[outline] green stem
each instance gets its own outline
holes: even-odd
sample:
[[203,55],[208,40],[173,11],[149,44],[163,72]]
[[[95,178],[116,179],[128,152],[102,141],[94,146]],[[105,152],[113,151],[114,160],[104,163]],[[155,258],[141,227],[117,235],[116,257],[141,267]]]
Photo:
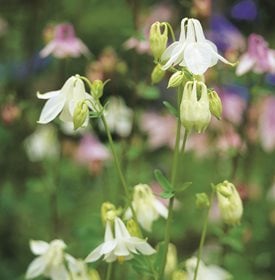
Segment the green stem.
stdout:
[[199,267],[200,262],[201,258],[202,250],[204,243],[206,235],[208,224],[208,219],[210,210],[212,206],[214,195],[214,190],[213,188],[211,195],[210,202],[204,222],[202,231],[200,240],[198,253],[197,257],[197,261],[195,271],[193,280],[196,280],[197,278]]
[[175,42],[176,41],[174,32],[172,26],[171,27],[170,23],[166,22],[164,23],[167,25],[171,35],[173,42]]
[[[171,224],[173,217],[173,211],[174,197],[169,198],[168,215],[165,229],[164,248],[163,256],[160,268],[159,279],[163,279],[164,272],[165,268],[168,249],[168,248],[170,241],[170,232]],[[178,162],[180,151],[180,146],[181,124],[180,117],[178,117],[177,121],[177,125],[176,140],[173,158],[171,176],[171,185],[174,186],[176,181],[178,166]],[[183,144],[182,149],[184,151],[188,134],[187,130],[186,129],[184,136]],[[181,95],[182,91],[180,87],[178,90],[178,110],[179,108],[181,99]]]
[[113,267],[113,263],[112,262],[108,264],[106,278],[105,279],[107,280],[111,280],[112,269]]
[[118,159],[117,153],[116,153],[112,137],[104,114],[102,114],[101,117],[105,130],[107,134],[108,139],[110,144],[111,150],[116,168],[121,182],[127,199],[133,216],[133,218],[137,226],[141,237],[142,237],[142,232],[140,228],[138,223],[136,214],[131,202],[131,195],[128,188],[126,181],[121,169],[120,163]]

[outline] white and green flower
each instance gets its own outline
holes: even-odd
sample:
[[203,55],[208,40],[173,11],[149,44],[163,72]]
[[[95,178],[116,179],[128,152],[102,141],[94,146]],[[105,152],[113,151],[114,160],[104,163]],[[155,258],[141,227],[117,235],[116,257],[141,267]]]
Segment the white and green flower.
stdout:
[[105,233],[104,242],[91,252],[87,257],[85,261],[88,262],[95,262],[103,256],[106,262],[113,262],[117,260],[121,261],[128,260],[133,258],[133,254],[137,254],[150,255],[155,253],[155,249],[154,249],[144,240],[130,235],[125,225],[120,218],[116,217],[114,219],[114,235],[112,228],[112,223],[109,219],[106,223],[106,228]]

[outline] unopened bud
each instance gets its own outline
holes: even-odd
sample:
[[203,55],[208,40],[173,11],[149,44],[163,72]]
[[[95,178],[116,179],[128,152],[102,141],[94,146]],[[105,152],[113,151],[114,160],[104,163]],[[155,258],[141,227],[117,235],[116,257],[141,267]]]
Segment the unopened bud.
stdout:
[[133,219],[129,219],[131,220],[128,220],[126,226],[131,236],[133,236],[137,237],[142,238],[140,234],[140,231],[137,224],[136,223]]
[[151,74],[151,80],[153,84],[159,83],[163,78],[165,74],[165,72],[166,71],[162,70],[162,66],[159,64],[157,64],[154,68]]
[[209,199],[207,194],[205,193],[199,193],[197,194],[196,195],[196,206],[199,208],[208,208],[210,205]]
[[217,185],[216,188],[218,203],[222,218],[225,223],[231,225],[239,224],[241,218],[243,213],[243,208],[242,201],[238,192],[233,184],[227,181],[224,181],[224,182]]
[[94,269],[90,269],[88,273],[89,277],[88,279],[93,280],[100,280],[101,279],[99,273],[98,274],[97,270]]
[[76,105],[73,115],[73,120],[74,128],[75,130],[83,126],[86,122],[89,112],[88,105],[84,102],[86,101],[79,101]]
[[95,80],[92,82],[91,89],[93,97],[96,97],[94,98],[98,99],[103,95],[104,83],[100,80]]
[[[168,29],[167,24],[158,22],[153,23],[150,30],[150,47],[155,60],[158,61],[166,48],[168,37]],[[160,29],[164,28],[163,29],[163,30]]]
[[171,76],[169,80],[168,85],[167,87],[169,88],[173,87],[177,87],[182,84],[185,80],[185,76],[183,72],[182,71],[178,71],[176,72]]
[[222,111],[222,103],[220,98],[216,91],[212,90],[209,90],[208,93],[209,103],[210,111],[217,119],[221,119]]
[[107,220],[114,220],[114,219],[117,215],[116,207],[111,203],[109,202],[104,202],[101,207],[101,216],[103,223],[106,223]]
[[185,271],[181,270],[176,270],[173,274],[172,276],[172,280],[187,280],[189,279],[187,273]]

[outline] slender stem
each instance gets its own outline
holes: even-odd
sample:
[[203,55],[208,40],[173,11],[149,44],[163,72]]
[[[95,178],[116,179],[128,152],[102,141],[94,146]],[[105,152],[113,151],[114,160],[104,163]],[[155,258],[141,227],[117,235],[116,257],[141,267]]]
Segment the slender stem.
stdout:
[[105,279],[107,280],[111,280],[112,269],[113,267],[113,263],[112,262],[108,264],[106,278]]
[[[173,211],[174,197],[169,198],[168,215],[165,229],[164,248],[163,256],[160,268],[159,279],[163,279],[164,272],[165,268],[168,249],[169,244],[170,240],[170,232],[171,224],[173,217]],[[174,152],[172,165],[171,176],[171,185],[174,186],[176,181],[178,166],[178,162],[180,151],[180,142],[181,128],[181,124],[180,117],[178,117],[177,122],[177,126],[176,139]],[[180,104],[182,91],[180,87],[178,90],[178,110]],[[184,136],[183,145],[182,150],[184,151],[188,133],[186,129]]]
[[140,228],[138,223],[136,214],[131,202],[131,195],[128,188],[125,178],[122,172],[119,160],[116,152],[115,149],[112,137],[104,114],[102,114],[101,117],[110,145],[112,153],[114,160],[115,166],[116,168],[121,182],[127,199],[133,216],[133,218],[137,226],[141,237],[142,237],[142,232]]
[[210,210],[212,206],[214,195],[214,190],[212,190],[210,201],[210,204],[208,208],[204,222],[202,231],[200,240],[198,253],[197,257],[197,261],[195,271],[193,280],[196,280],[197,278],[199,267],[200,262],[201,258],[202,250],[204,243],[206,235],[208,223],[208,219]]

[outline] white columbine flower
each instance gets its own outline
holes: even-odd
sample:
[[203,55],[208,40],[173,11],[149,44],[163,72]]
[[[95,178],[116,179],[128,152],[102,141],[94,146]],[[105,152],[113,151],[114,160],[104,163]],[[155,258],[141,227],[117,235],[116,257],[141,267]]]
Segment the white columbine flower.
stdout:
[[63,280],[70,280],[70,277],[64,264],[64,260],[65,256],[64,250],[66,246],[62,240],[53,240],[52,242],[48,243],[44,241],[36,241],[32,240],[30,243],[31,250],[35,255],[39,256],[33,260],[29,266],[26,275],[26,279],[31,279],[35,278],[40,275],[42,275],[51,279],[56,280],[62,279]]
[[68,268],[70,272],[71,278],[71,280],[90,280],[89,272],[87,266],[87,265],[84,261],[80,259],[76,259],[73,257],[67,254],[66,259],[68,263]]
[[163,69],[165,70],[174,65],[186,66],[189,71],[196,75],[203,75],[209,67],[213,66],[220,60],[225,63],[233,65],[224,58],[218,54],[216,45],[212,42],[206,39],[200,22],[196,19],[190,18],[184,18],[181,23],[181,30],[179,40],[171,44],[164,52],[161,58],[164,64]]
[[[215,265],[212,265],[206,266],[203,261],[200,261],[199,268],[197,276],[197,280],[223,280],[227,280],[232,279],[232,277],[227,271],[220,267]],[[196,257],[192,257],[186,261],[187,279],[188,280],[192,280],[194,279],[194,275],[197,262],[197,258]]]
[[146,255],[152,255],[156,251],[144,240],[130,235],[125,225],[120,218],[116,217],[114,219],[114,234],[113,234],[111,221],[107,220],[105,233],[104,242],[91,252],[87,257],[85,261],[88,262],[94,262],[103,256],[106,262],[112,262],[118,259],[120,261],[132,259],[134,254],[140,253]]
[[[68,79],[60,90],[48,92],[44,94],[37,93],[37,97],[41,99],[48,99],[42,110],[38,123],[45,124],[50,122],[54,119],[60,114],[60,119],[65,122],[73,123],[73,118],[75,109],[77,105],[81,102],[86,102],[90,109],[96,110],[94,101],[91,95],[85,92],[85,87],[83,81],[77,76],[73,76]],[[83,124],[84,128],[88,123],[89,114],[87,111],[87,116],[86,120]]]
[[[137,216],[137,219],[140,225],[147,231],[151,231],[152,227],[152,223],[156,220],[161,216],[167,218],[168,214],[168,210],[154,195],[151,189],[148,185],[144,184],[139,184],[134,187],[134,191],[132,204]],[[132,214],[130,207],[126,212],[125,215],[127,219],[131,218]]]

